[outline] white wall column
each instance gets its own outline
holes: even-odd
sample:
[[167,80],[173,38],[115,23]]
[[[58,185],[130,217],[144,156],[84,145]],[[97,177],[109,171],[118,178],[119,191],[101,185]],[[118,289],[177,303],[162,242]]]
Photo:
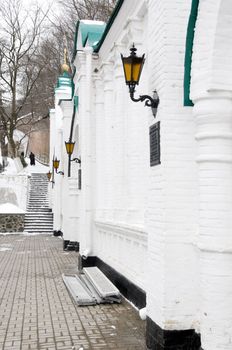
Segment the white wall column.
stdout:
[[[65,141],[68,141],[70,136],[71,124],[73,113],[73,101],[62,101],[61,106],[63,113],[63,128],[62,147],[61,164],[61,168],[64,172],[62,187],[62,203],[65,203],[62,210],[63,218],[62,226],[63,238],[70,241],[79,242],[79,218],[80,214],[79,209],[79,195],[77,173],[77,167],[73,168],[76,164],[71,164],[72,169],[71,176],[72,177],[68,177],[68,157],[65,146]],[[76,141],[75,147],[77,147],[77,142],[73,137],[73,141]]]
[[[50,121],[50,143],[49,158],[49,162],[50,170],[52,173],[52,161],[54,149],[55,141],[55,130],[56,132],[55,123],[55,109],[51,109],[49,113]],[[54,206],[53,201],[54,203],[54,201],[53,197],[54,193],[52,186],[53,186],[52,183],[49,183],[48,185],[49,201],[49,205],[52,209]]]
[[95,80],[95,92],[96,90],[95,99],[95,107],[96,129],[96,204],[96,208],[95,216],[96,220],[101,220],[103,216],[105,202],[104,199],[104,189],[105,185],[104,180],[104,168],[105,166],[104,151],[105,127],[104,122],[104,103],[103,82],[101,76],[96,76],[94,80]]
[[[199,349],[200,339],[198,335],[199,330],[198,317],[198,277],[199,273],[197,249],[195,245],[198,220],[197,213],[198,196],[197,177],[195,158],[196,147],[192,109],[183,106],[183,88],[184,50],[186,39],[186,30],[191,1],[182,0],[177,3],[149,1],[148,20],[148,37],[152,36],[155,46],[148,43],[147,65],[149,82],[149,92],[156,89],[160,99],[156,120],[151,114],[149,118],[150,125],[160,121],[160,139],[161,165],[149,166],[148,193],[145,218],[148,232],[148,252],[147,275],[148,284],[147,295],[147,342],[151,349],[161,348],[168,349],[172,347],[176,349]],[[159,34],[166,32],[165,37]],[[178,329],[178,337],[174,336]]]
[[126,132],[125,128],[126,110],[126,104],[128,103],[128,99],[127,90],[125,93],[125,82],[122,64],[120,54],[120,52],[123,52],[123,45],[119,45],[115,44],[114,49],[115,53],[114,54],[115,59],[114,66],[114,111],[115,111],[114,118],[114,123],[113,154],[113,169],[112,178],[114,185],[113,208],[113,215],[115,223],[121,222],[125,222],[126,218],[127,210],[126,206],[127,200],[127,194],[124,187],[125,178],[126,160],[125,152]]
[[112,62],[104,62],[103,65],[104,94],[104,110],[105,132],[105,165],[104,169],[105,175],[105,189],[104,193],[105,203],[105,219],[108,221],[112,221],[113,215],[112,197],[113,197],[112,169],[114,160],[112,136],[112,115],[114,114],[113,97],[113,82],[112,78],[113,74],[113,67]]
[[200,208],[199,209],[199,238],[198,242],[200,251],[200,289],[201,293],[200,304],[201,333],[202,345],[203,350],[222,349],[231,349],[232,299],[232,240],[231,236],[232,228],[232,112],[232,104],[231,93],[221,92],[208,93],[205,97],[200,97],[195,99],[194,114],[197,126],[196,137],[198,144],[198,153],[197,160],[199,172]]
[[93,216],[93,170],[92,138],[91,109],[92,100],[91,96],[92,90],[92,53],[93,51],[91,47],[84,48],[84,53],[80,54],[81,66],[79,85],[80,97],[79,95],[80,103],[80,130],[81,152],[81,160],[82,178],[81,201],[80,207],[81,213],[81,242],[80,249],[81,255],[85,250],[91,251],[92,247]]
[[[61,184],[63,180],[60,175],[55,173],[55,169],[54,171],[54,179],[55,183],[53,188],[54,192],[54,222],[53,227],[54,225],[54,230],[61,230],[62,226],[62,216],[63,218],[62,211],[62,186]],[[62,137],[62,129],[58,128],[60,129],[57,129],[55,149],[55,155],[58,160],[61,155]]]

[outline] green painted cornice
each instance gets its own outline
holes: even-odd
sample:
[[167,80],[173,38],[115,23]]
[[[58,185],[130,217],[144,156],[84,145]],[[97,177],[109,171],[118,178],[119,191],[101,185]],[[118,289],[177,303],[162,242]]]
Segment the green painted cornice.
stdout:
[[76,24],[75,34],[74,43],[73,53],[72,58],[72,63],[74,60],[76,55],[77,49],[77,40],[79,27],[80,21],[78,20]]
[[185,57],[184,78],[184,106],[193,106],[193,103],[190,98],[190,94],[191,74],[192,56],[193,48],[193,44],[195,31],[195,27],[198,13],[199,1],[200,0],[192,0],[191,12],[190,13],[187,30],[186,40]]

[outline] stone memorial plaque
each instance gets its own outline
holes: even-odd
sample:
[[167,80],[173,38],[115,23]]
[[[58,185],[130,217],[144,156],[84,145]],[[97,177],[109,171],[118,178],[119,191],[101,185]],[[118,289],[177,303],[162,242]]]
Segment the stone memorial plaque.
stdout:
[[80,191],[81,187],[81,169],[79,169],[78,172],[78,188]]
[[151,126],[150,129],[149,133],[150,135],[150,166],[154,166],[160,164],[160,122],[157,122],[157,123]]

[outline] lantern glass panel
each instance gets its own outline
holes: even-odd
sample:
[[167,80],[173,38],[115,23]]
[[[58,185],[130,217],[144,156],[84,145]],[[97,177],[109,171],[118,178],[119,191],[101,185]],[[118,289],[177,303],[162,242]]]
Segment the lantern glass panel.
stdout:
[[139,83],[140,76],[142,68],[142,61],[140,61],[136,60],[133,64],[132,74],[132,78],[131,80],[137,84]]
[[133,56],[131,55],[127,57],[123,57],[121,54],[122,61],[123,63],[124,73],[127,86],[128,85],[138,84],[139,82],[140,77],[142,69],[145,59],[144,60],[144,55],[141,57]]
[[68,155],[72,155],[74,148],[75,142],[65,142],[66,150]]
[[131,82],[132,78],[132,66],[130,57],[126,58],[124,58],[123,61],[124,72],[126,83],[127,84],[129,84]]
[[58,170],[59,166],[60,161],[56,159],[54,160],[53,161],[53,166],[56,170],[57,168]]

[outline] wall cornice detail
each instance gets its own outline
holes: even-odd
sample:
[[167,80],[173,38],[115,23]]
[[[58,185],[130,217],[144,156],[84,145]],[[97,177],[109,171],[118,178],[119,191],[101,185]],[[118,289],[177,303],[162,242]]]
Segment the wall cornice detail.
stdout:
[[125,237],[129,237],[130,238],[147,243],[147,233],[143,230],[142,226],[141,228],[139,227],[137,228],[123,224],[119,223],[114,223],[103,221],[101,221],[95,220],[95,225],[109,231],[112,231],[116,233]]

